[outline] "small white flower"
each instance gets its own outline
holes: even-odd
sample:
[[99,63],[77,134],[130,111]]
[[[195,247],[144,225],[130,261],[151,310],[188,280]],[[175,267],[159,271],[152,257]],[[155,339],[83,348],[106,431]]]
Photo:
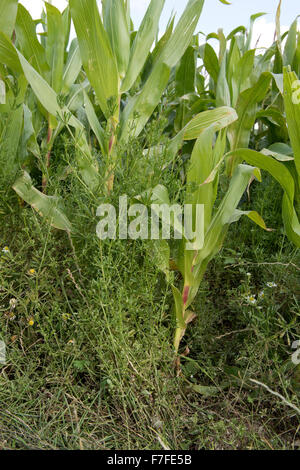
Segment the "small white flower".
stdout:
[[2,250],[2,252],[6,254],[9,253],[9,249],[6,245]]
[[247,277],[251,277],[251,273],[249,272],[246,273]]
[[272,288],[276,288],[277,286],[278,285],[274,282],[269,282],[265,285],[267,285],[267,287]]
[[264,299],[265,296],[264,291],[260,291],[258,295],[259,299]]
[[254,305],[258,302],[257,301],[254,295],[251,295],[246,297],[247,302],[253,305]]
[[17,302],[18,301],[14,298],[13,298],[11,299],[10,299],[9,303],[10,307],[12,310],[16,308]]

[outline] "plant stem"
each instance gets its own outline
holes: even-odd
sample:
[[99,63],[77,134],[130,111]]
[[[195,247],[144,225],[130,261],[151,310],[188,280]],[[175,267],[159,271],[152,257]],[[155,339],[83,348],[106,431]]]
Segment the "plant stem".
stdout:
[[[50,122],[48,126],[47,143],[47,151],[45,165],[46,163],[46,171],[48,174],[48,170],[50,166],[51,157],[52,145],[53,145],[52,140],[53,130],[50,126]],[[42,183],[43,193],[45,193],[48,181],[47,174],[44,174],[43,177]]]

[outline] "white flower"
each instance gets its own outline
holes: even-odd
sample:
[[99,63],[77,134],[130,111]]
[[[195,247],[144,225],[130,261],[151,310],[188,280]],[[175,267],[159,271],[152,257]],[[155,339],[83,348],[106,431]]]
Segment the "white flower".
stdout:
[[2,252],[6,254],[9,253],[9,249],[6,245],[2,250]]
[[254,295],[251,295],[246,297],[247,302],[253,305],[254,305],[258,302],[257,301]]
[[258,295],[259,299],[264,299],[265,296],[264,291],[260,291]]
[[14,298],[13,298],[11,299],[10,299],[9,303],[10,307],[12,310],[16,308],[17,302],[18,301]]
[[246,273],[247,277],[251,277],[251,273],[249,272]]
[[278,285],[274,282],[269,282],[265,285],[267,285],[267,287],[272,288],[276,288],[277,286]]

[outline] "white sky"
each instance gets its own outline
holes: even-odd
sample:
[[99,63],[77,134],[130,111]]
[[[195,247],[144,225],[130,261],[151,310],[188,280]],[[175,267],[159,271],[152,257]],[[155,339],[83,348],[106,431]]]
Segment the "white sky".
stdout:
[[[274,14],[279,0],[261,0],[259,3],[259,10],[256,4],[256,0],[237,0],[232,0],[232,6],[227,6],[223,5],[217,0],[206,0],[201,21],[199,25],[200,29],[206,33],[216,31],[218,27],[223,27],[226,33],[241,24],[248,25],[244,22],[250,19],[250,15],[254,12],[250,9],[251,5],[256,8],[255,12],[260,11],[266,11],[270,14],[260,18],[256,21],[254,29],[253,47],[260,36],[259,47],[269,47],[273,43],[275,29]],[[173,9],[181,13],[188,0],[166,0],[166,5],[162,17],[162,31]],[[131,0],[131,13],[136,27],[141,20],[150,0]],[[297,11],[297,0],[283,0],[283,8],[282,12],[285,21],[288,18],[290,24],[300,11]],[[44,4],[43,0],[19,0],[30,12],[34,19],[39,18]],[[52,0],[52,4],[61,10],[65,9],[68,3],[66,0]],[[287,30],[288,26],[282,25],[282,32]],[[215,13],[220,12],[223,16]],[[247,16],[247,20],[243,19]],[[222,18],[224,23],[222,26]]]

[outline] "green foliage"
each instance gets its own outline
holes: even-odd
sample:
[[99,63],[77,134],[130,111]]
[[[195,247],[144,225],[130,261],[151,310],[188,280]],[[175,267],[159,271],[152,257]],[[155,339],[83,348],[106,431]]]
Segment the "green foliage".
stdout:
[[[156,445],[190,448],[196,434],[198,448],[211,446],[209,435],[224,437],[224,422],[216,422],[203,411],[203,422],[193,416],[195,407],[226,401],[224,391],[234,394],[248,413],[266,401],[269,415],[281,415],[282,407],[296,403],[298,372],[287,359],[293,340],[299,338],[299,306],[296,296],[300,235],[300,81],[300,36],[297,17],[285,35],[280,30],[280,1],[276,18],[277,41],[266,51],[252,47],[254,22],[265,13],[251,15],[249,28],[238,26],[226,37],[221,29],[204,37],[196,30],[205,0],[189,0],[178,22],[172,14],[165,31],[159,34],[159,24],[165,0],[151,0],[137,32],[131,20],[129,0],[102,0],[101,12],[97,0],[70,0],[63,14],[49,2],[38,21],[34,21],[25,7],[14,0],[0,1],[0,212],[2,245],[0,251],[0,331],[13,345],[15,357],[41,355],[51,379],[45,390],[60,382],[63,396],[71,410],[81,400],[81,415],[71,431],[64,414],[57,416],[62,430],[56,432],[53,448],[64,448],[67,434],[75,434],[70,448],[129,448],[139,442],[144,449]],[[191,205],[184,222],[172,214],[169,220],[172,235],[183,231],[183,240],[98,240],[95,233],[97,206],[108,202],[116,206],[124,193],[132,200],[156,205],[154,211],[160,222],[168,222],[163,207]],[[248,418],[244,430],[235,431],[230,445],[240,438],[251,447],[291,447],[280,436],[290,433],[298,418],[286,413],[286,427],[273,424],[264,439],[248,432],[254,423]],[[48,421],[38,435],[11,439],[19,445],[48,447],[55,420]],[[1,376],[9,393],[7,409],[16,402],[10,374],[14,375],[23,403],[25,386],[14,363]],[[250,377],[259,377],[274,390],[280,382],[280,396],[292,399],[276,402],[274,396],[264,399]],[[89,428],[94,421],[103,427],[100,442],[97,430],[92,436],[79,437],[81,424]],[[191,238],[185,233],[185,222],[195,230],[198,205],[205,206],[200,218],[200,231]],[[34,376],[33,395],[37,401],[39,371],[29,362],[28,377]],[[96,402],[109,411],[100,419],[89,414]],[[31,417],[39,414],[34,405],[22,418],[32,427]],[[178,377],[175,381],[169,367],[175,351]],[[119,415],[127,430],[118,441]],[[71,20],[77,37],[70,42]],[[219,48],[212,47],[210,39],[217,40]],[[145,426],[137,438],[136,426]],[[43,32],[37,35],[37,25],[42,24]],[[159,416],[152,416],[153,402]],[[204,422],[209,431],[203,435]]]

